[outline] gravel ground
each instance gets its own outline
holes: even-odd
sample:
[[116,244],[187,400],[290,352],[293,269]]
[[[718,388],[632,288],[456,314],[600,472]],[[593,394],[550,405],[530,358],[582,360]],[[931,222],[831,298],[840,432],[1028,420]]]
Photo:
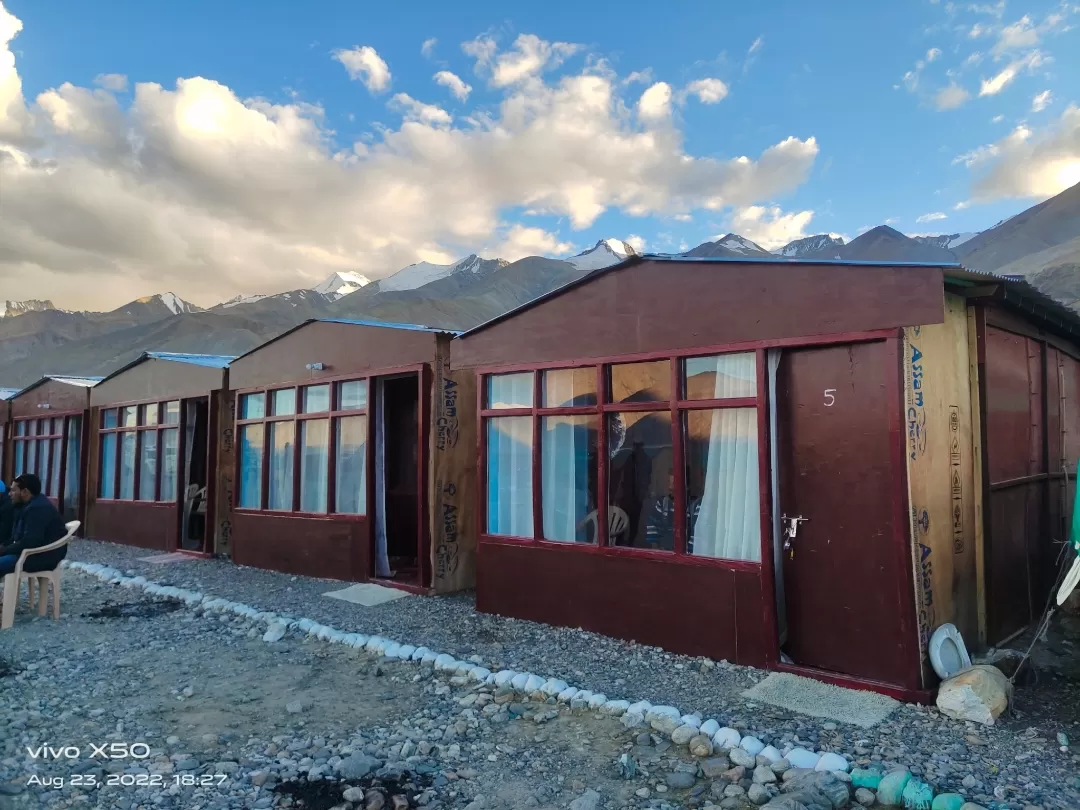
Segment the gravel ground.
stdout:
[[[1058,749],[1057,732],[1065,732],[1080,744],[1080,684],[1048,675],[1017,691],[1014,709],[992,729],[951,721],[932,709],[903,706],[881,726],[870,730],[818,720],[747,702],[740,693],[766,675],[760,671],[679,656],[578,631],[477,614],[470,596],[401,599],[376,608],[364,608],[320,596],[338,584],[238,567],[226,562],[197,560],[161,566],[141,562],[147,551],[83,540],[72,547],[70,559],[102,563],[164,583],[357,632],[381,635],[465,658],[476,655],[492,670],[505,667],[552,676],[616,697],[674,705],[755,733],[766,743],[798,742],[818,750],[837,752],[856,762],[905,766],[940,790],[954,790],[987,807],[1080,808],[1080,755]],[[260,744],[272,738],[271,719],[282,717],[280,705],[299,683],[313,691],[300,718],[309,734],[331,736],[378,722],[363,677],[354,674],[356,653],[320,643],[248,641],[246,626],[225,625],[206,635],[207,619],[194,619],[188,609],[145,619],[71,619],[81,608],[69,599],[64,621],[23,623],[54,636],[62,651],[33,643],[37,634],[24,632],[22,665],[61,666],[56,686],[88,704],[98,694],[139,695],[138,683],[164,682],[235,685],[216,697],[200,733],[221,734],[230,721],[240,726],[239,735],[260,733]],[[615,759],[628,750],[656,782],[657,773],[677,772],[678,764],[655,746],[641,746],[634,733],[605,717],[559,717],[544,725],[541,738],[565,726],[568,737],[554,746],[563,758],[510,798],[499,798],[497,786],[520,776],[530,755],[546,763],[551,741],[526,742],[511,772],[470,786],[483,793],[488,807],[518,807],[531,797],[541,806],[566,807],[578,787],[598,790],[602,807],[651,807],[674,798],[659,798],[649,779],[618,780]],[[428,677],[413,683],[418,668],[365,661],[362,667],[404,668],[386,703],[407,720],[434,711],[431,690],[457,689]],[[110,595],[110,589],[71,571],[65,577],[65,589],[99,602]],[[65,626],[69,619],[94,627],[126,626],[125,642],[95,640],[95,630],[73,636]],[[115,664],[126,644],[138,664],[158,675],[129,676]],[[0,731],[4,730],[4,711],[11,712],[9,678],[0,680]],[[712,796],[709,781],[698,779],[696,800],[669,806],[700,806]],[[343,672],[321,662],[322,681],[303,671],[315,661],[345,661]],[[23,762],[0,761],[0,781],[10,780]],[[436,796],[450,808],[476,799],[465,790],[459,797]],[[118,697],[103,707],[115,727],[114,713],[132,697]],[[179,735],[166,716],[159,722],[158,733]],[[254,707],[248,717],[234,701],[251,698]],[[467,766],[487,773],[488,755]],[[49,730],[53,742],[63,738],[61,723]],[[112,599],[133,599],[130,592],[112,589]],[[10,645],[6,634],[0,638],[0,657]],[[228,655],[204,646],[225,643]],[[549,797],[536,791],[545,786],[555,792]],[[43,718],[58,714],[45,705]],[[520,726],[512,721],[498,731]]]

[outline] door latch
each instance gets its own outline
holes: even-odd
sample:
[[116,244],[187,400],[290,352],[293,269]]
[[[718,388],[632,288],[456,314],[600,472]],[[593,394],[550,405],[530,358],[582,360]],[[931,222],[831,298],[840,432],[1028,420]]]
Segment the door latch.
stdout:
[[797,535],[798,527],[801,522],[808,522],[808,519],[801,516],[788,517],[786,514],[780,518],[783,524],[782,528],[785,539],[783,549],[789,553],[789,559],[793,559],[795,552],[793,542]]

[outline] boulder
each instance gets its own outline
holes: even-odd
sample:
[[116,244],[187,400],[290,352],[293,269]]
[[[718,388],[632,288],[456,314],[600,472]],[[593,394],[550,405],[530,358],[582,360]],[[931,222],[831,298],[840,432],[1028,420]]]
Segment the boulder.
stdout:
[[903,793],[912,776],[906,769],[888,773],[881,779],[877,791],[877,798],[879,803],[887,807],[898,807],[903,805]]
[[741,735],[737,730],[727,727],[721,727],[713,736],[713,742],[715,747],[719,749],[731,749],[737,747],[741,740]]
[[815,767],[816,771],[838,771],[845,772],[850,768],[850,763],[842,756],[838,754],[829,752],[822,755]]
[[931,806],[932,810],[960,810],[966,804],[965,799],[961,794],[955,793],[942,793],[934,798]]
[[820,754],[812,752],[800,747],[789,751],[786,757],[793,768],[803,768],[814,769],[817,765],[821,758]]
[[884,774],[875,770],[858,768],[851,771],[852,783],[856,788],[866,788],[875,792],[879,786]]
[[944,681],[939,688],[936,704],[942,713],[954,719],[992,725],[1007,707],[1011,697],[1012,685],[998,668],[988,665],[975,665]]
[[713,752],[713,746],[710,737],[699,733],[689,741],[689,746],[691,754],[696,757],[705,757],[710,756]]
[[671,735],[671,741],[677,745],[687,745],[698,733],[697,729],[688,725],[682,725],[675,729]]
[[920,780],[912,778],[906,785],[902,795],[902,799],[905,810],[931,810],[934,794],[931,786]]
[[813,804],[825,806],[825,810],[839,810],[849,805],[851,794],[848,784],[829,771],[803,773],[783,785],[783,793],[797,798],[808,807]]

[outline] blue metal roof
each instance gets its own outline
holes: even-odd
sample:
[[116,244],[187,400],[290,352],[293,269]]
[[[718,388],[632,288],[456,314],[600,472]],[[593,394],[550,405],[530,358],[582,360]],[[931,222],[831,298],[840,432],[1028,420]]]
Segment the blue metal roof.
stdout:
[[10,399],[19,393],[19,389],[11,388],[0,388],[0,401],[2,401]]
[[412,324],[389,322],[373,320],[330,318],[314,319],[321,322],[366,326],[391,328],[404,330],[460,335],[461,331],[416,324]]
[[208,367],[222,369],[227,368],[232,361],[237,358],[233,356],[162,352],[146,352],[143,358],[179,362]]
[[5,399],[12,399],[25,393],[49,381],[53,381],[72,386],[87,388],[92,388],[103,380],[102,377],[60,375],[52,374],[46,374],[33,383],[17,391]]
[[[961,263],[893,261],[829,259],[806,259],[782,257],[738,256],[722,256],[694,257],[675,254],[642,254],[636,258],[653,261],[758,264],[832,265],[866,267],[898,267],[902,268],[919,267],[928,267],[962,269]],[[620,265],[611,265],[599,270],[608,270]]]

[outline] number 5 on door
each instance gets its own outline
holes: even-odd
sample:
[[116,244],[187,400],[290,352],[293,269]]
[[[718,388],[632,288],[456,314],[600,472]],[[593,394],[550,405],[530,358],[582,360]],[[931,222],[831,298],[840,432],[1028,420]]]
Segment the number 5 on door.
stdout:
[[836,389],[824,389],[824,403],[826,407],[832,407],[835,401],[835,395]]

